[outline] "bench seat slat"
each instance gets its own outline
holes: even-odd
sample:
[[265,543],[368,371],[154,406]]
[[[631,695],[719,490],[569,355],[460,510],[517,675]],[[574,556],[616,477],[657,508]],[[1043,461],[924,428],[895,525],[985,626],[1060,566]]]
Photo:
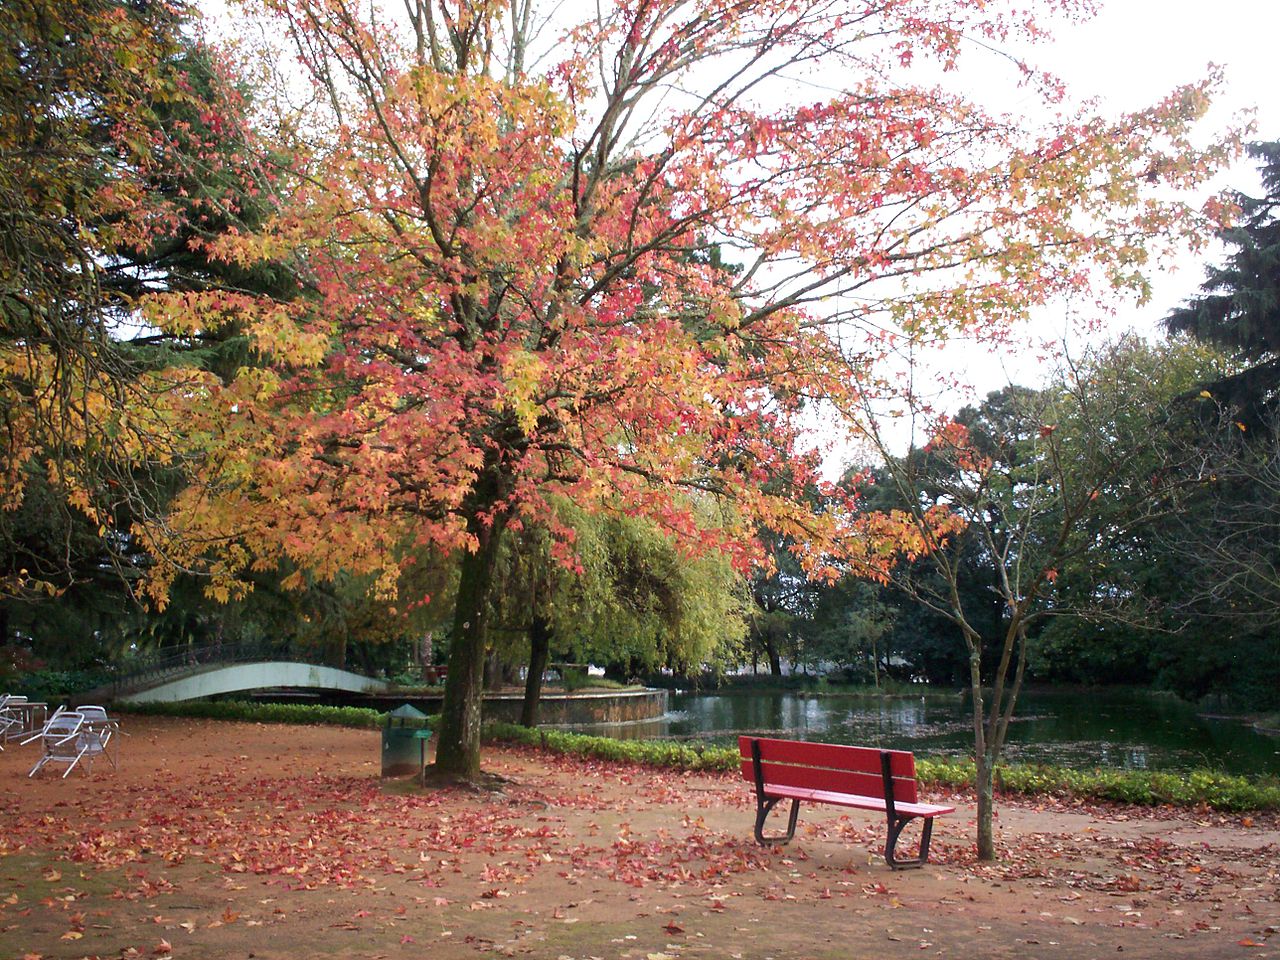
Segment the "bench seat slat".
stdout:
[[[833,793],[872,796],[883,796],[884,790],[883,776],[880,771],[873,773],[789,765],[765,760],[761,764],[764,783],[787,786],[825,790]],[[895,798],[909,803],[917,800],[916,781],[895,778],[894,783]],[[751,761],[743,761],[742,772],[745,779],[754,780],[754,769]]]
[[[764,788],[766,797],[784,799],[797,799],[810,802],[818,802],[854,808],[881,811],[886,811],[886,803],[883,798],[834,792],[818,789],[767,783]],[[895,802],[895,809],[899,814],[915,817],[931,817],[953,813],[955,806]]]
[[891,772],[895,778],[915,778],[914,756],[911,752],[896,750],[883,751],[873,748],[780,739],[740,737],[740,755],[746,760],[751,760],[750,743],[754,739],[759,745],[762,759],[804,766],[829,768],[881,775],[881,752],[887,752],[891,758]]

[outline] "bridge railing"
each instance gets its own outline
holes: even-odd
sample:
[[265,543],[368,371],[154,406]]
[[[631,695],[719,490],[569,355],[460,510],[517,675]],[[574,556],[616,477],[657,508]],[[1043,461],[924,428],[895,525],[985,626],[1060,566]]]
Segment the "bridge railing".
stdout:
[[234,643],[224,643],[163,649],[124,664],[109,685],[113,696],[122,694],[138,688],[196,673],[213,666],[284,659],[298,659],[287,641],[266,640]]

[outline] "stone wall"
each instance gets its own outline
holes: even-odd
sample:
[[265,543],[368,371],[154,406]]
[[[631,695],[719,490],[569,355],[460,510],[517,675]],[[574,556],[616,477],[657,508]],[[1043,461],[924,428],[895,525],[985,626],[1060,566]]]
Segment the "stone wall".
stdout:
[[[626,723],[661,718],[668,710],[668,691],[656,689],[609,691],[586,691],[571,693],[544,693],[540,701],[540,720],[542,724],[559,725]],[[352,705],[367,706],[386,711],[407,703],[428,714],[440,713],[442,700],[439,696],[378,695],[353,698],[346,701]],[[482,713],[485,720],[518,722],[523,696],[517,693],[505,694],[485,694]]]

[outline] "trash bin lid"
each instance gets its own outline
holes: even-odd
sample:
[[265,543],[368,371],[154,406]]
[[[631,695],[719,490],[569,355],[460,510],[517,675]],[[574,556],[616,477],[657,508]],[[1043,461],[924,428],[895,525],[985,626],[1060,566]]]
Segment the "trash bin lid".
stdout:
[[427,720],[428,715],[407,703],[389,712],[388,717],[388,724],[419,726]]

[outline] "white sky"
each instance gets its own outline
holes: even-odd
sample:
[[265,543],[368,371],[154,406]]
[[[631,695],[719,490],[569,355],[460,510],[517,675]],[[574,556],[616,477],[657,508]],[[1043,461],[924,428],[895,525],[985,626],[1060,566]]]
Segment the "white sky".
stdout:
[[[1100,0],[1100,14],[1083,24],[1051,23],[1054,41],[1025,50],[1031,62],[1062,77],[1072,101],[1097,98],[1099,111],[1112,115],[1149,106],[1180,85],[1204,78],[1212,63],[1224,67],[1225,83],[1204,126],[1206,135],[1238,120],[1242,112],[1252,111],[1257,127],[1250,140],[1280,140],[1280,93],[1276,82],[1280,43],[1280,0]],[[1031,348],[993,355],[990,349],[953,341],[927,363],[943,371],[959,371],[971,390],[935,395],[938,405],[951,411],[1011,382],[1032,386],[1040,384],[1046,371]],[[1215,244],[1207,255],[1187,255],[1150,266],[1153,294],[1148,305],[1121,305],[1107,327],[1111,335],[1132,329],[1145,335],[1158,335],[1160,319],[1199,289],[1206,257],[1220,257],[1222,249]],[[1035,340],[1062,339],[1078,343],[1062,308],[1046,310],[1025,335]],[[1255,194],[1260,192],[1255,165],[1246,158],[1216,179],[1215,189],[1232,188]],[[857,456],[856,448],[837,443],[827,456],[826,474],[837,477],[844,461]],[[889,429],[895,445],[907,446],[910,439],[905,423]],[[997,98],[1009,92],[992,90]]]
[[[1226,86],[1207,125],[1220,127],[1241,110],[1256,109],[1257,129],[1253,139],[1280,139],[1280,92],[1277,88],[1280,27],[1280,3],[1275,0],[1110,0],[1096,19],[1082,25],[1059,29],[1056,43],[1040,50],[1040,61],[1066,78],[1077,96],[1098,96],[1109,110],[1123,111],[1147,105],[1178,85],[1204,77],[1210,62],[1225,67]],[[1191,258],[1157,275],[1154,302],[1139,313],[1135,327],[1148,328],[1185,297],[1194,294],[1202,277],[1199,262]],[[1222,178],[1221,184],[1254,193],[1258,187],[1254,166],[1246,160]]]

